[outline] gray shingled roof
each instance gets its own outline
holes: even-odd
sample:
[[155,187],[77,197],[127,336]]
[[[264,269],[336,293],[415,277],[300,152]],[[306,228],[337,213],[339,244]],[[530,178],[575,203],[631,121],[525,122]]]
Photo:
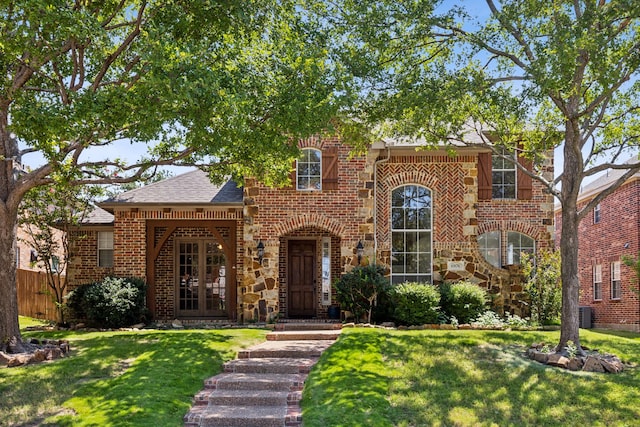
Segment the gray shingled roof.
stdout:
[[230,180],[220,186],[212,184],[205,172],[198,169],[135,189],[118,195],[100,204],[103,208],[123,204],[152,204],[156,205],[197,204],[243,204],[243,192],[234,181]]
[[101,225],[112,225],[114,221],[114,215],[103,209],[97,206],[94,206],[94,210],[88,213],[81,221],[82,224]]

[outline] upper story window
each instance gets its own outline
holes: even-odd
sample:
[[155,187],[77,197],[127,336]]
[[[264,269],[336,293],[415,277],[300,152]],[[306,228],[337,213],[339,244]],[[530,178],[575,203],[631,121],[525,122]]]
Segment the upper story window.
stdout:
[[322,154],[320,150],[314,149],[303,149],[301,157],[297,160],[296,175],[296,186],[297,190],[322,190]]
[[113,252],[114,254],[113,246],[113,232],[98,232],[97,244],[98,256],[98,267],[113,267]]
[[413,282],[431,283],[432,279],[432,206],[431,191],[424,187],[416,185],[406,185],[392,190],[391,222],[392,244],[392,283],[396,284],[408,281]]
[[602,300],[602,265],[598,264],[593,266],[593,300]]
[[503,267],[503,260],[505,265],[519,265],[521,262],[521,255],[523,252],[533,254],[535,251],[535,240],[527,235],[518,232],[510,231],[506,231],[506,245],[502,245],[503,235],[501,231],[491,231],[478,236],[478,240],[479,250],[481,254],[488,263],[498,268]]
[[492,155],[492,198],[497,199],[516,199],[516,167],[514,161],[515,159],[511,161],[497,155]]
[[611,263],[611,299],[621,299],[621,274],[620,270],[621,266],[621,261],[616,261]]
[[[500,156],[488,152],[478,154],[478,200],[505,199],[532,200],[533,180],[524,170],[529,171],[533,170],[531,161],[521,156],[517,157],[513,153],[507,156],[513,160],[506,159]],[[518,166],[513,162],[517,162]]]
[[593,223],[596,224],[600,222],[601,216],[601,208],[600,204],[598,204],[594,207],[593,214],[594,214],[593,219]]

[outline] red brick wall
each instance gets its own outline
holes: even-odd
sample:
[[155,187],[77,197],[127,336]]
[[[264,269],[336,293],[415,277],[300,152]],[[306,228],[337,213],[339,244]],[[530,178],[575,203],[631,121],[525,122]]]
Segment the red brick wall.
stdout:
[[[581,288],[579,305],[592,306],[593,320],[596,326],[635,330],[640,330],[640,302],[637,293],[632,290],[637,287],[632,269],[621,263],[621,281],[622,297],[618,300],[612,300],[610,291],[611,277],[611,262],[621,261],[623,256],[637,257],[640,249],[640,180],[634,180],[619,188],[600,203],[600,223],[594,224],[593,211],[587,213],[579,226],[579,277]],[[602,300],[593,300],[593,267],[596,263],[602,265]],[[556,212],[557,235],[555,244],[560,245],[561,227],[561,212]],[[579,204],[579,210],[588,202],[584,201]]]
[[114,268],[98,267],[97,238],[99,231],[113,231],[112,227],[99,230],[93,229],[84,229],[71,232],[70,243],[70,250],[72,257],[67,273],[67,278],[68,290],[71,290],[83,284],[94,282],[102,279],[106,276],[114,274]]

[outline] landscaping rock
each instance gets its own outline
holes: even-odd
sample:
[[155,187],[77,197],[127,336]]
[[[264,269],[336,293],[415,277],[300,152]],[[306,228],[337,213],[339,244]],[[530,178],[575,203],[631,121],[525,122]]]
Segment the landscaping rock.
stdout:
[[543,352],[537,351],[535,353],[534,351],[534,355],[533,359],[540,363],[547,364],[549,356],[549,354]]
[[571,358],[567,367],[569,370],[574,371],[578,371],[582,370],[584,364],[584,360],[582,358],[574,357],[576,358]]
[[618,373],[623,371],[624,366],[620,359],[614,356],[608,356],[600,360],[600,362],[606,372],[611,373]]
[[597,372],[604,373],[605,371],[604,366],[603,368],[601,361],[596,357],[592,356],[588,356],[586,357],[584,365],[582,369],[583,371],[592,372]]
[[557,353],[553,353],[548,356],[547,363],[548,365],[555,366],[567,369],[570,361],[570,359],[562,355]]
[[175,319],[172,323],[172,327],[175,329],[184,329],[184,325],[182,323],[179,319]]

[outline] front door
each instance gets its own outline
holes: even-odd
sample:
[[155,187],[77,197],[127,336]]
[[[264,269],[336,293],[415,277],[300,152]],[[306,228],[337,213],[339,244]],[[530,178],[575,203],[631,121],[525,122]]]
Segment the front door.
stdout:
[[214,240],[198,240],[180,241],[177,246],[177,293],[178,317],[227,317],[226,309],[227,285],[227,269],[224,252],[220,246]]
[[303,240],[290,240],[288,248],[288,313],[289,317],[312,317],[316,315],[315,303],[316,299],[316,242]]

